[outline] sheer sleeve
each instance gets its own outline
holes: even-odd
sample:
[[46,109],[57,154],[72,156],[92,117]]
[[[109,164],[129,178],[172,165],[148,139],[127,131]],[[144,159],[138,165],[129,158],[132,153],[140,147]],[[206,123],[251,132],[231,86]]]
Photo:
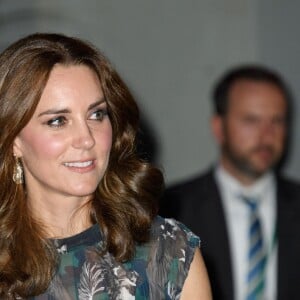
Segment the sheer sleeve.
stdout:
[[[195,249],[200,246],[200,239],[190,230],[183,224],[173,219],[165,219],[158,217],[155,221],[153,227],[153,242],[150,250],[149,261],[147,269],[150,291],[150,299],[179,299],[180,294],[194,256]],[[160,288],[156,287],[159,282]]]

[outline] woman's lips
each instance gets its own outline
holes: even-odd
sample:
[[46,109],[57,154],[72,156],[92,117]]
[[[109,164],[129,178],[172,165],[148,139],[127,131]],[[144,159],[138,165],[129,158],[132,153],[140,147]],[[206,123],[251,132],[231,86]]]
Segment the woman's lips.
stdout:
[[88,160],[84,161],[78,161],[66,162],[62,164],[73,171],[80,172],[82,173],[87,172],[95,168],[95,160]]

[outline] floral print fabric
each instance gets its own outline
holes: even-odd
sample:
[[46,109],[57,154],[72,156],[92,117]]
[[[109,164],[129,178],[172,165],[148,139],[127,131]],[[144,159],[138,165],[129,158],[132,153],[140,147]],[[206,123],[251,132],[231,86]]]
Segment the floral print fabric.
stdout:
[[164,219],[158,216],[152,225],[151,238],[148,243],[137,246],[135,255],[132,260],[125,263],[118,263],[110,253],[100,254],[104,242],[98,225],[93,226],[85,231],[73,237],[54,241],[60,256],[60,263],[58,271],[46,293],[32,298],[38,300],[67,300],[71,299],[90,300],[106,300],[111,299],[115,300],[146,299],[156,300],[165,299],[179,299],[195,250],[200,244],[199,238],[182,224],[172,219]]

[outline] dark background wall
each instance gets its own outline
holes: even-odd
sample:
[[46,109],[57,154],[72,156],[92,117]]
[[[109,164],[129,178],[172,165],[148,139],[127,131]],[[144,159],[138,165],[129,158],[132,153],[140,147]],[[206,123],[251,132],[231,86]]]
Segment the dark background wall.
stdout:
[[300,112],[300,62],[299,58],[300,42],[298,35],[298,24],[300,13],[300,4],[296,1],[262,0],[185,0],[153,0],[149,1],[131,0],[121,1],[109,0],[105,1],[97,0],[25,0],[0,0],[0,50],[5,48],[9,43],[26,34],[39,31],[54,31],[77,36],[92,41],[108,56],[134,93],[141,109],[146,129],[153,140],[155,151],[155,160],[164,169],[167,183],[178,181],[194,174],[208,167],[217,158],[217,151],[209,127],[209,120],[211,112],[210,97],[211,86],[224,70],[240,63],[259,62],[278,70],[289,82],[296,100],[294,109],[295,117],[292,145],[289,158],[284,170],[287,174],[300,179],[300,161],[297,156],[300,151],[300,122],[298,116]]

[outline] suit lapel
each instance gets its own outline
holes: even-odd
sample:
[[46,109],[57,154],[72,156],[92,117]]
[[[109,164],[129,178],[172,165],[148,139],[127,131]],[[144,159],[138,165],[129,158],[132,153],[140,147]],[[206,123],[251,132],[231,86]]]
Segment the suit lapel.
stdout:
[[278,244],[278,267],[277,288],[278,300],[291,299],[295,299],[299,297],[300,253],[300,215],[299,217],[300,208],[299,189],[296,189],[294,185],[279,179],[277,186],[277,208]]
[[214,291],[223,291],[222,295],[215,294],[214,299],[231,300],[233,299],[233,286],[232,269],[228,234],[226,226],[225,217],[221,198],[217,184],[215,180],[213,172],[210,172],[207,177],[205,192],[206,196],[202,196],[203,202],[205,198],[205,203],[202,204],[206,206],[201,208],[206,214],[201,216],[203,219],[203,224],[211,224],[210,228],[207,229],[204,237],[203,235],[203,240],[207,239],[207,251],[205,251],[205,243],[203,246],[204,256],[207,261],[208,266]]

